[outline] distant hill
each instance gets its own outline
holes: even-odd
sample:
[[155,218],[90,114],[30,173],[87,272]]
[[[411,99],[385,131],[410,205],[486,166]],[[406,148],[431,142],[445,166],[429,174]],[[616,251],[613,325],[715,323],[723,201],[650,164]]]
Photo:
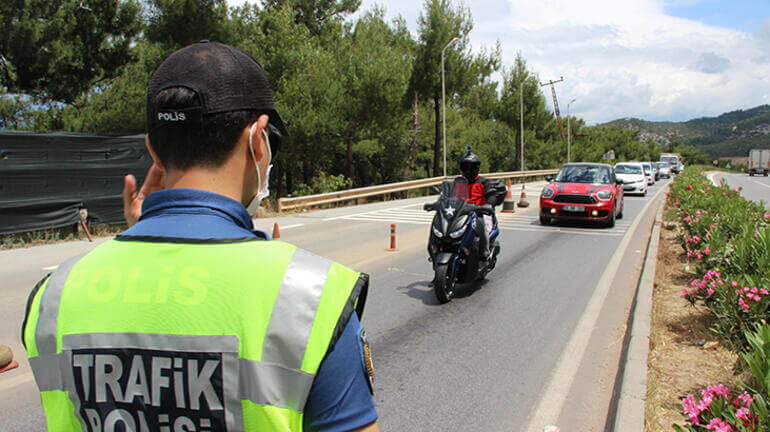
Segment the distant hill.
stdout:
[[751,148],[770,148],[770,105],[763,105],[747,110],[738,110],[722,114],[716,117],[706,117],[694,119],[684,122],[654,122],[633,118],[617,119],[606,124],[617,125],[631,129],[640,130],[640,139],[643,143],[650,139],[662,146],[668,145],[673,141],[694,146],[703,151],[715,157],[734,156],[745,156]]

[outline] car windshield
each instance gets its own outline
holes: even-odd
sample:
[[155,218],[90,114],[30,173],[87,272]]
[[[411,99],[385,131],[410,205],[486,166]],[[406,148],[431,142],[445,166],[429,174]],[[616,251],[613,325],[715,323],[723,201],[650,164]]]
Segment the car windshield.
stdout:
[[670,165],[668,163],[664,162],[660,162],[659,165],[660,167],[665,169],[666,168],[670,168]]
[[602,184],[610,184],[610,175],[609,171],[606,167],[596,166],[581,166],[563,166],[559,171],[555,179],[556,182],[577,183]]
[[616,174],[642,174],[642,170],[641,167],[633,165],[617,165],[615,168]]
[[672,165],[675,165],[677,162],[677,158],[673,157],[664,157],[662,160]]

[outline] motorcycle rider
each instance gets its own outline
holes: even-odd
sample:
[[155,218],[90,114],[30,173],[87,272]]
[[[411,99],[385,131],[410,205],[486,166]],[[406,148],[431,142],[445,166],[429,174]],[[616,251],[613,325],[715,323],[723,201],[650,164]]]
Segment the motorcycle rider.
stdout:
[[[493,179],[489,179],[479,176],[481,161],[480,157],[471,151],[471,146],[466,147],[467,153],[460,159],[460,169],[462,176],[468,184],[468,188],[466,202],[479,206],[490,204],[493,208],[504,200],[507,191],[505,186],[499,180]],[[489,233],[494,229],[496,222],[494,215],[483,215],[483,219],[477,219],[474,229],[480,240],[480,249],[483,259],[489,258]]]

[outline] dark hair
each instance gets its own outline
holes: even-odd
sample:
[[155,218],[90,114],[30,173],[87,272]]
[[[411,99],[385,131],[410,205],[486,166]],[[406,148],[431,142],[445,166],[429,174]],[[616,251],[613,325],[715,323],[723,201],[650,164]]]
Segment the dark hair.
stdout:
[[[200,128],[163,127],[149,132],[150,143],[164,167],[183,170],[196,166],[211,168],[219,167],[227,160],[243,130],[250,122],[258,119],[258,113],[251,111],[232,111],[204,116]],[[171,87],[160,91],[155,97],[154,104],[159,109],[181,109],[199,106],[200,102],[197,93],[185,87]]]

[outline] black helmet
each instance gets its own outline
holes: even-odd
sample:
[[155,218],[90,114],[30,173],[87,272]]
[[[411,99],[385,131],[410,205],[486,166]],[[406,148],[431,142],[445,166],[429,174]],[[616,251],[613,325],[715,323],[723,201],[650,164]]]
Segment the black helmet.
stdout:
[[460,159],[460,170],[463,176],[470,181],[474,181],[478,175],[480,170],[481,160],[478,155],[471,152],[471,146],[466,146],[467,153]]

